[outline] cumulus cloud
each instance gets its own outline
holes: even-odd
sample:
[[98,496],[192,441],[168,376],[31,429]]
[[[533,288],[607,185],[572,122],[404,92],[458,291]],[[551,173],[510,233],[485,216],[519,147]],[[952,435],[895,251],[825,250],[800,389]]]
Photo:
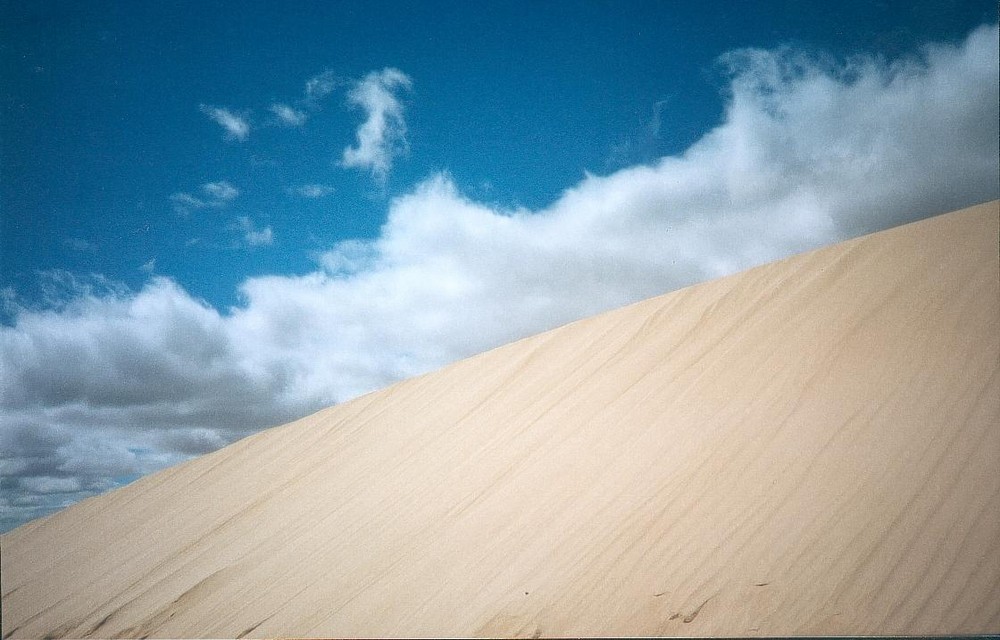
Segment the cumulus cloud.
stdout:
[[237,217],[237,229],[243,233],[243,237],[246,244],[251,247],[262,246],[267,246],[273,244],[273,233],[272,228],[268,226],[262,229],[258,229],[250,218],[245,216]]
[[[19,381],[0,392],[0,527],[15,524],[115,486],[121,478],[148,472],[186,457],[184,451],[159,444],[160,431],[198,428],[207,424],[232,438],[231,430],[271,418],[238,407],[254,383],[233,367],[224,331],[220,333],[219,314],[194,300],[169,281],[155,277],[138,295],[65,277],[62,284],[71,295],[59,310],[19,311],[16,327],[0,329],[0,373],[6,381],[16,375]],[[53,478],[76,482],[80,490],[52,495],[40,489],[42,484],[52,486]],[[210,398],[219,384],[231,397],[227,407]],[[192,378],[189,366],[202,371]]]
[[[998,30],[993,26],[976,29],[961,46],[931,46],[918,57],[887,64],[861,57],[836,65],[788,51],[740,51],[723,60],[731,75],[724,120],[684,153],[603,176],[589,175],[542,210],[505,210],[467,198],[446,174],[434,175],[389,204],[387,220],[376,239],[341,242],[318,257],[316,270],[300,276],[272,275],[247,279],[240,288],[242,304],[224,314],[197,300],[169,279],[154,277],[138,292],[79,285],[65,278],[64,304],[46,310],[15,310],[15,325],[0,327],[1,484],[4,523],[23,521],[134,475],[230,442],[253,429],[275,424],[509,341],[596,312],[813,247],[1000,196],[998,156]],[[78,493],[47,493],[56,478],[78,479]],[[248,218],[238,229],[261,233]]]
[[302,126],[306,121],[308,117],[306,113],[285,104],[279,103],[275,103],[270,106],[271,112],[278,118],[278,122],[283,125],[293,127]]
[[289,188],[288,192],[293,195],[310,199],[317,199],[325,197],[333,193],[335,189],[328,185],[314,183],[301,185]]
[[238,114],[225,108],[215,107],[204,104],[200,106],[200,110],[224,129],[227,139],[243,142],[248,138],[250,131],[250,123],[245,115]]
[[357,146],[344,148],[341,160],[342,167],[367,168],[378,183],[384,183],[392,166],[393,158],[405,152],[407,147],[405,122],[403,116],[404,108],[397,95],[398,90],[406,90],[412,88],[412,81],[407,75],[395,68],[387,68],[380,71],[369,73],[348,92],[348,100],[351,105],[362,108],[366,114],[366,121],[357,129]]

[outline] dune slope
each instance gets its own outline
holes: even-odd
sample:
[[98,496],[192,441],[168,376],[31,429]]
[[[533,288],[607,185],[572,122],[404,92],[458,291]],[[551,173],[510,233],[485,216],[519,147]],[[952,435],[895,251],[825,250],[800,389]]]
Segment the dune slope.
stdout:
[[3,636],[261,637],[265,636],[890,634],[1000,631],[1000,284],[998,204],[994,202],[844,243],[651,299],[517,342],[252,437],[12,531],[2,537]]

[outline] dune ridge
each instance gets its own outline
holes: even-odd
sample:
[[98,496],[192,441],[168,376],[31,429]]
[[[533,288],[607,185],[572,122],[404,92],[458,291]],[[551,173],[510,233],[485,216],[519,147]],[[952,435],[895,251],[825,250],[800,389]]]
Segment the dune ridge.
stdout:
[[842,243],[647,300],[513,343],[253,436],[2,535],[2,632],[5,637],[123,637],[720,635],[988,633],[1000,629],[1000,204],[992,202]]

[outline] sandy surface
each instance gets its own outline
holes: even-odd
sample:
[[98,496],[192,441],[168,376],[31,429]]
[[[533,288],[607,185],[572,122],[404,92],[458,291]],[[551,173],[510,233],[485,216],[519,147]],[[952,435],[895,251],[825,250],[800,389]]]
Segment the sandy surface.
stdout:
[[265,636],[890,634],[1000,631],[1000,289],[997,202],[862,238],[656,298],[526,339],[252,437],[2,536],[4,636]]

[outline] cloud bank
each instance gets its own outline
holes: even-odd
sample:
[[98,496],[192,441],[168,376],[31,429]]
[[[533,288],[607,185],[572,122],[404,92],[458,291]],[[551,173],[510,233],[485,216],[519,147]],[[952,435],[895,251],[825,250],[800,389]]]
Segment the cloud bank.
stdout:
[[362,108],[366,114],[366,121],[357,129],[357,146],[344,148],[340,165],[345,167],[368,168],[379,184],[384,184],[393,162],[393,158],[404,153],[407,147],[403,105],[397,96],[398,90],[406,90],[412,88],[412,81],[407,75],[395,68],[387,68],[380,71],[369,73],[349,91],[348,100],[350,104]]
[[[588,175],[543,210],[503,210],[465,197],[446,173],[432,176],[389,204],[387,219],[377,239],[339,243],[318,257],[316,270],[303,276],[274,275],[249,279],[241,285],[242,305],[223,313],[192,297],[173,281],[155,275],[138,293],[64,278],[61,301],[48,310],[17,309],[15,326],[0,327],[0,416],[0,520],[7,527],[191,455],[211,450],[247,434],[512,340],[593,313],[810,248],[1000,196],[998,151],[998,29],[978,28],[961,45],[928,47],[920,57],[887,64],[862,56],[836,65],[789,50],[733,52],[722,60],[731,77],[723,122],[682,154],[604,176]],[[359,132],[356,162],[377,171],[379,155],[392,148],[394,119],[401,109],[392,92],[408,85],[401,73],[383,71],[363,79],[353,94],[370,116]]]

